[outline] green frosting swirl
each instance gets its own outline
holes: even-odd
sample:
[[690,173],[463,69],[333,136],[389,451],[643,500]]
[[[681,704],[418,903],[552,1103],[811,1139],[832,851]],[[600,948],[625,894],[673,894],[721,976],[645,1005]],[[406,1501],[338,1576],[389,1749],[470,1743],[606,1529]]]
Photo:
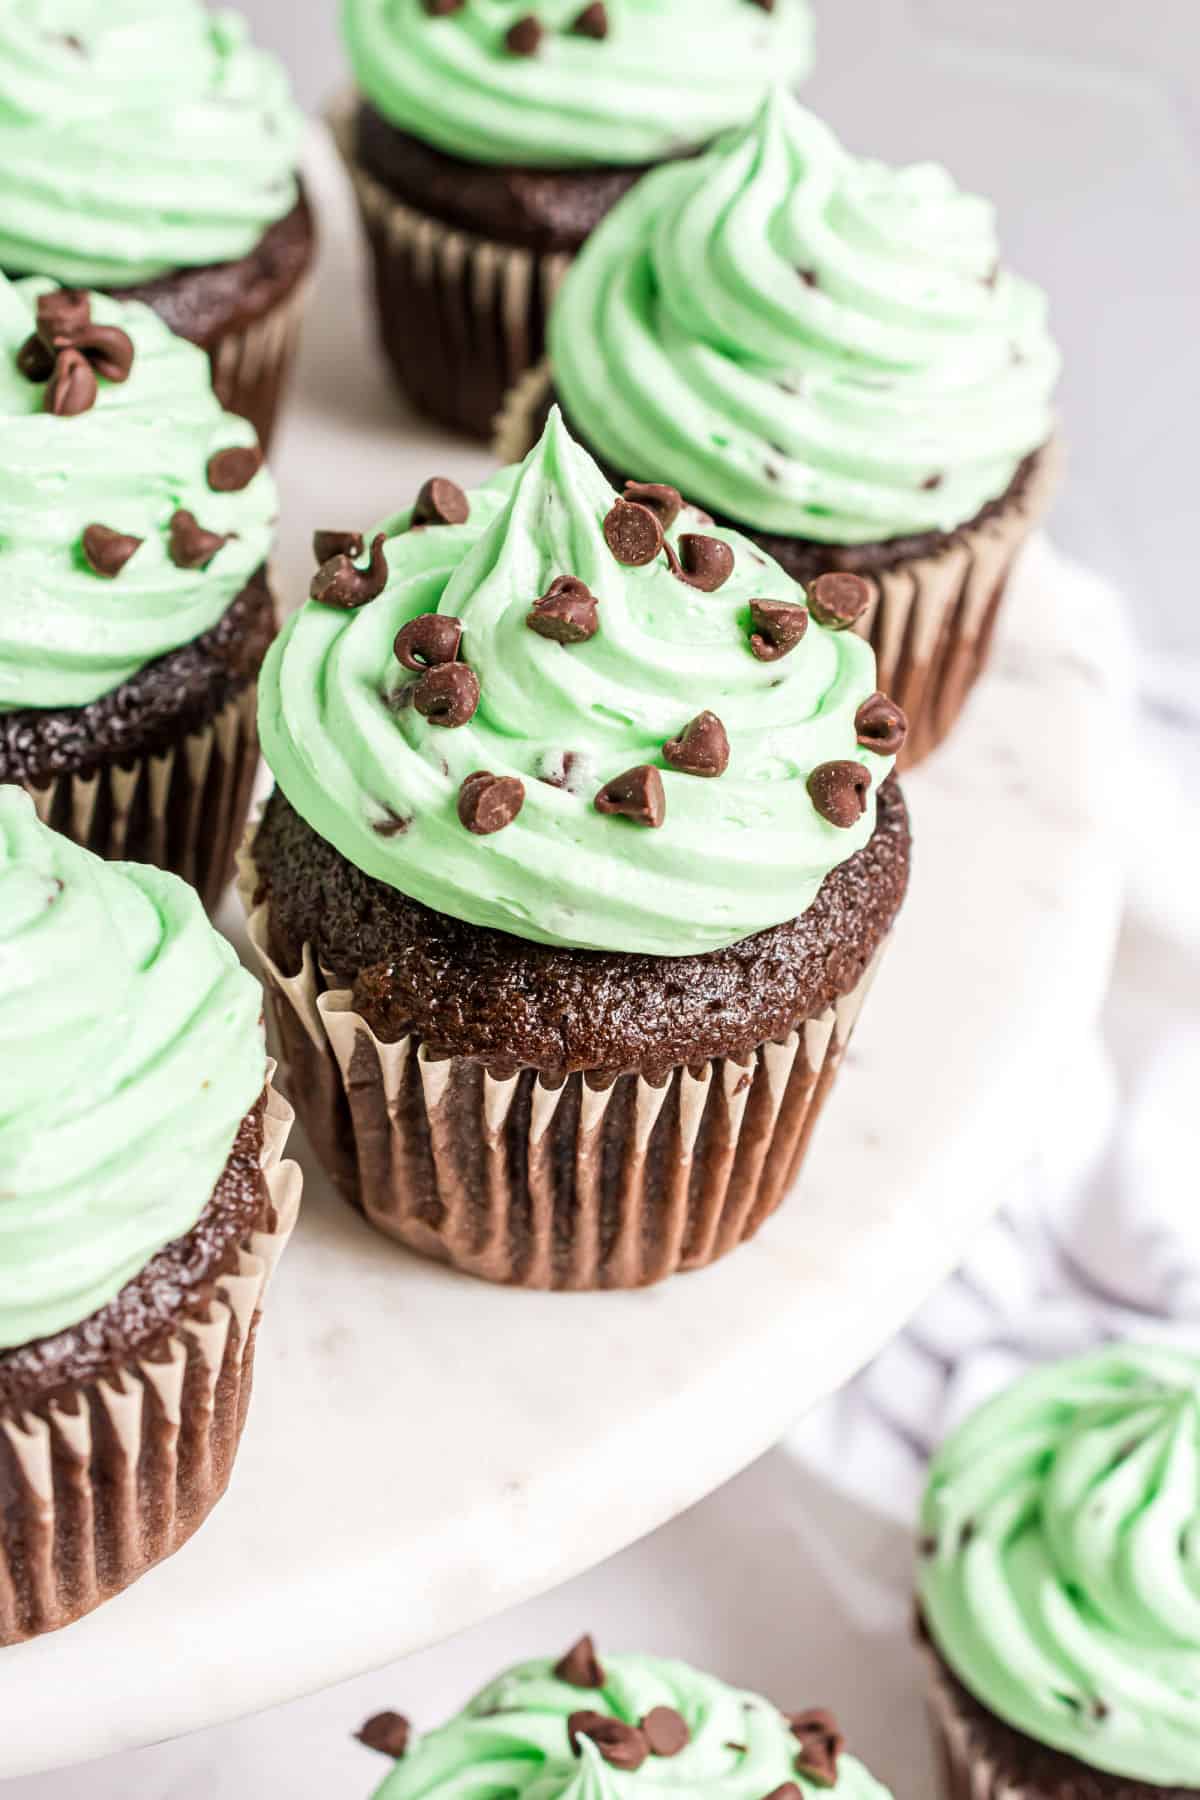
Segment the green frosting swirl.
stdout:
[[72,285],[120,287],[184,267],[211,265],[243,257],[297,202],[296,170],[303,127],[280,64],[251,45],[244,21],[229,12],[210,13],[200,0],[0,0],[0,268],[13,273],[47,274]]
[[[834,1794],[838,1800],[890,1800],[886,1791],[853,1756],[841,1755],[835,1787],[821,1789],[794,1770],[798,1743],[781,1711],[760,1696],[738,1690],[678,1662],[635,1655],[604,1656],[605,1687],[584,1690],[556,1678],[551,1660],[532,1661],[503,1674],[445,1726],[414,1740],[375,1800],[489,1800],[497,1794],[531,1800],[616,1800],[616,1796],[661,1793],[713,1796],[713,1800],[763,1800],[779,1786],[794,1781],[805,1795]],[[635,1772],[620,1771],[604,1760],[590,1740],[581,1738],[578,1756],[570,1748],[566,1719],[579,1709],[595,1711],[634,1725],[659,1705],[679,1711],[690,1731],[690,1742],[676,1757],[649,1756]]]
[[[409,532],[407,513],[387,524],[389,579],[380,598],[352,613],[311,602],[290,619],[268,657],[259,685],[263,751],[286,797],[313,828],[361,870],[445,914],[544,943],[665,955],[707,952],[807,909],[828,873],[866,843],[874,828],[876,789],[893,762],[856,746],[855,711],[874,688],[874,655],[863,639],[811,624],[801,644],[780,661],[759,662],[749,649],[751,598],[802,602],[804,595],[763,553],[733,533],[717,533],[735,549],[735,573],[717,592],[704,594],[676,579],[663,556],[637,569],[616,562],[601,529],[616,496],[555,414],[522,467],[503,472],[471,496],[468,523]],[[465,627],[461,656],[481,680],[482,700],[471,722],[454,730],[430,724],[406,699],[412,680],[392,653],[399,626],[429,610],[457,617]],[[563,574],[579,577],[598,599],[599,631],[586,643],[561,646],[526,628],[530,606]],[[490,836],[474,836],[458,820],[457,797],[464,778],[479,769],[523,780],[526,798],[516,822]],[[662,767],[667,822],[655,830],[596,812],[592,799],[603,783],[644,762]],[[864,815],[850,828],[838,828],[816,813],[806,781],[819,763],[860,760],[874,777]],[[719,715],[733,752],[727,774],[708,780],[663,767],[662,746],[704,709]],[[684,514],[667,539],[699,526]]]
[[618,205],[588,241],[567,279],[551,317],[549,339],[556,387],[571,420],[599,455],[626,474],[671,481],[697,502],[759,530],[844,545],[960,526],[1005,491],[1022,459],[1051,435],[1050,396],[1058,369],[1041,292],[998,267],[993,208],[959,191],[942,168],[929,164],[896,170],[848,156],[824,123],[776,90],[751,125],[694,160],[653,172]]
[[958,1678],[990,1711],[1030,1737],[1104,1772],[1164,1786],[1200,1788],[1200,1358],[1164,1349],[1122,1345],[1040,1371],[983,1408],[947,1442],[933,1464],[922,1520],[926,1551],[919,1577],[921,1605],[935,1644]]
[[[60,417],[44,411],[44,387],[27,379],[17,367],[17,352],[34,330],[37,296],[54,286],[37,278],[12,284],[0,278],[0,712],[21,707],[79,707],[105,694],[152,660],[194,639],[215,624],[269,555],[278,500],[269,474],[262,469],[240,493],[212,492],[206,469],[211,455],[224,449],[255,444],[254,427],[222,410],[212,391],[208,361],[202,351],[172,334],[146,306],[92,296],[92,319],[124,328],[134,343],[134,365],[126,383],[100,380],[96,405],[78,416]],[[178,568],[169,557],[169,520],[182,508],[210,531],[232,535],[205,569]],[[144,540],[115,580],[96,575],[83,556],[82,534],[95,523]]]
[[238,1132],[266,1082],[260,990],[207,921],[197,895],[184,882],[150,867],[104,863],[39,823],[29,797],[14,787],[0,787],[0,1292],[0,1349],[18,1346],[80,1322],[108,1302],[160,1249],[193,1228],[210,1198]]
[[432,16],[422,0],[341,0],[344,33],[356,80],[371,104],[396,126],[451,154],[480,162],[561,168],[648,163],[698,147],[749,116],[771,79],[800,82],[812,66],[812,29],[808,0],[778,0],[772,11],[745,0],[607,0],[608,34],[601,39],[571,31],[585,0],[544,0],[535,11],[546,32],[535,56],[516,56],[505,46],[508,29],[531,11],[526,0],[473,0],[448,16]]

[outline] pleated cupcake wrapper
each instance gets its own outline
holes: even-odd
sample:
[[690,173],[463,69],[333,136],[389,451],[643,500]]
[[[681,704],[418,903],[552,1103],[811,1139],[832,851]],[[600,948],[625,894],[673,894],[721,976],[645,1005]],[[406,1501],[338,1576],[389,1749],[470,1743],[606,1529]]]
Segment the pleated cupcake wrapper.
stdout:
[[349,171],[374,258],[376,299],[383,345],[403,386],[420,410],[477,436],[490,437],[501,403],[511,388],[544,355],[546,314],[573,258],[566,252],[542,253],[494,241],[450,225],[404,202],[358,164],[352,107],[342,106],[331,115],[331,128]]
[[301,1193],[301,1170],[282,1156],[295,1114],[271,1085],[274,1063],[268,1069],[262,1169],[274,1212],[273,1228],[252,1230],[237,1247],[237,1268],[218,1277],[206,1317],[182,1317],[152,1358],[138,1358],[21,1416],[0,1417],[0,1646],[61,1628],[117,1594],[187,1541],[225,1492],[250,1398],[257,1327],[269,1279],[295,1225]]
[[[879,688],[903,707],[909,719],[909,736],[899,764],[902,770],[917,765],[949,735],[987,662],[1000,605],[1018,552],[1047,509],[1057,484],[1062,454],[1055,439],[1038,454],[1020,490],[987,520],[955,531],[937,552],[905,561],[870,579],[876,597],[854,628],[871,642],[876,654]],[[526,375],[511,391],[498,417],[495,446],[503,463],[521,461],[535,442],[551,389],[551,374],[544,363]]]
[[309,280],[303,278],[275,305],[241,329],[226,331],[208,347],[214,389],[223,406],[254,423],[262,448],[268,451],[294,361],[309,290]]
[[[979,1729],[965,1716],[957,1693],[935,1651],[928,1646],[922,1647],[929,1680],[926,1702],[932,1736],[940,1800],[1046,1800],[1046,1789],[1034,1788],[1013,1779],[991,1755]],[[1061,1783],[1054,1789],[1054,1800],[1068,1800],[1085,1789]],[[1091,1800],[1104,1789],[1105,1780],[1116,1780],[1097,1773],[1094,1784],[1085,1790]]]
[[307,1134],[341,1194],[381,1230],[415,1250],[480,1278],[536,1288],[636,1287],[706,1265],[754,1234],[793,1182],[873,974],[873,963],[854,991],[777,1043],[766,1043],[743,1061],[720,1057],[697,1069],[680,1067],[660,1086],[630,1074],[599,1088],[578,1074],[551,1088],[531,1068],[500,1079],[465,1057],[436,1058],[414,1037],[384,1044],[354,1008],[350,991],[336,988],[317,969],[310,945],[295,976],[284,974],[270,954],[269,903],[250,910],[257,879],[248,850],[241,859],[238,882],[250,912],[249,932],[272,1007],[280,1055]]
[[164,751],[143,756],[127,763],[109,762],[90,775],[64,774],[43,787],[26,784],[42,821],[106,859],[148,862],[176,873],[197,887],[208,910],[214,910],[232,873],[234,857],[249,808],[258,757],[255,686],[252,682],[206,724]]

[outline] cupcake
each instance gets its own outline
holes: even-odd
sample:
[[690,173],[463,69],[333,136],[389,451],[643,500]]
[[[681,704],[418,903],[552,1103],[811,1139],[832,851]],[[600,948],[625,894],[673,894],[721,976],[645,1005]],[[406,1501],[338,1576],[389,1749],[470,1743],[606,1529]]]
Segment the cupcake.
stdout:
[[0,1122],[0,1646],[58,1629],[110,1598],[183,1543],[207,1516],[227,1484],[249,1401],[257,1324],[268,1276],[290,1233],[299,1198],[299,1171],[280,1159],[292,1114],[271,1088],[256,984],[208,924],[194,892],[175,878],[147,866],[106,864],[41,825],[26,795],[0,788]]
[[0,275],[0,782],[24,785],[46,821],[102,855],[154,862],[190,879],[213,906],[226,880],[247,811],[257,757],[253,683],[276,624],[264,566],[272,543],[277,498],[250,424],[220,409],[203,355],[144,306],[31,280],[10,284]]
[[505,458],[524,454],[555,394],[573,430],[613,476],[662,479],[757,541],[800,583],[834,570],[857,572],[870,583],[871,601],[856,624],[876,649],[881,683],[910,717],[906,761],[915,763],[947,733],[982,667],[1012,561],[1047,501],[1054,465],[1050,396],[1058,366],[1039,292],[999,267],[992,209],[931,164],[896,170],[848,156],[819,119],[776,90],[750,125],[697,160],[658,171],[627,197],[596,232],[563,287],[549,326],[550,363],[513,394],[500,435]]
[[1116,1344],[1078,1360],[1041,1369],[983,1408],[950,1438],[934,1462],[922,1514],[919,1604],[931,1680],[930,1705],[946,1800],[1131,1800],[1200,1794],[1200,1608],[1196,1567],[1200,1545],[1200,1357],[1168,1349]]
[[708,526],[663,485],[620,499],[554,413],[530,457],[469,496],[440,478],[374,535],[365,565],[359,539],[321,533],[312,600],[288,624],[264,667],[259,728],[277,787],[248,855],[243,882],[296,1096],[311,1140],[345,1196],[385,1233],[480,1277],[538,1288],[632,1287],[708,1263],[752,1234],[782,1198],[802,1155],[907,883],[909,827],[890,769],[904,730],[900,712],[876,690],[870,646],[810,619],[795,584],[746,539]]
[[10,276],[47,275],[64,284],[146,302],[176,331],[208,351],[221,403],[248,418],[268,444],[296,340],[303,289],[314,246],[313,222],[296,176],[302,127],[281,66],[250,43],[245,22],[229,11],[213,13],[197,0],[0,0],[0,269]]
[[395,1758],[397,1766],[380,1787],[375,1800],[448,1800],[465,1793],[557,1800],[558,1796],[663,1793],[728,1795],[730,1800],[802,1800],[832,1794],[839,1800],[890,1800],[888,1793],[846,1749],[836,1719],[823,1707],[785,1714],[769,1701],[676,1661],[629,1654],[599,1657],[586,1636],[557,1662],[547,1658],[526,1663],[502,1674],[444,1726],[418,1736],[400,1713],[377,1715],[358,1733],[363,1743]]
[[342,0],[345,39],[357,86],[355,101],[336,122],[372,249],[382,347],[415,406],[442,422],[486,438],[505,392],[542,355],[545,312],[572,256],[610,207],[652,166],[687,156],[751,115],[768,80],[801,81],[811,64],[810,0],[671,0],[545,1],[532,11],[526,0]]

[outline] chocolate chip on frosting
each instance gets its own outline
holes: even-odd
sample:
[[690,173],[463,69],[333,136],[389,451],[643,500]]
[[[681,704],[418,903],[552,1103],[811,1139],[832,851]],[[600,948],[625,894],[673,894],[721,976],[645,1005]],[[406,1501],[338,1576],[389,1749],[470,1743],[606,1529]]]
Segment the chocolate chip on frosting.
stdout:
[[685,582],[702,592],[715,592],[728,581],[734,570],[735,562],[733,549],[723,540],[701,534],[689,533],[679,539],[679,555],[680,569],[676,571]]
[[577,1688],[598,1689],[604,1686],[605,1674],[596,1652],[591,1634],[585,1634],[571,1647],[554,1667],[555,1678]]
[[119,574],[144,541],[141,537],[124,534],[102,524],[94,523],[85,528],[82,539],[83,552],[88,565],[96,574],[112,580]]
[[216,453],[208,460],[207,477],[210,489],[217,492],[238,492],[248,487],[263,465],[262,449],[256,446],[232,447]]
[[169,529],[169,556],[176,567],[186,570],[198,570],[207,568],[219,551],[229,540],[227,535],[213,532],[201,526],[190,511],[179,509],[172,516]]
[[38,296],[36,311],[38,335],[49,348],[58,349],[75,344],[78,338],[91,324],[91,303],[89,294],[83,289],[60,288]]
[[38,384],[46,382],[53,373],[55,365],[55,353],[46,346],[38,334],[34,333],[21,345],[16,358],[18,371],[29,381]]
[[690,1730],[683,1716],[675,1709],[661,1704],[651,1709],[640,1721],[640,1729],[652,1755],[656,1757],[667,1758],[680,1754],[690,1741]]
[[764,1800],[804,1800],[803,1791],[798,1784],[790,1781],[781,1784],[764,1797]]
[[467,0],[423,0],[425,12],[432,17],[448,17],[463,9]]
[[564,645],[583,642],[594,636],[599,627],[596,598],[579,578],[567,575],[557,577],[543,596],[535,602],[526,618],[527,627],[539,635]]
[[97,396],[97,375],[117,384],[126,380],[133,366],[134,348],[129,335],[119,328],[92,323],[90,296],[81,290],[59,289],[39,297],[37,305],[37,331],[18,351],[18,367],[30,381],[48,381],[45,409],[60,416],[74,416],[91,408]]
[[97,399],[98,387],[95,372],[81,350],[67,349],[58,353],[46,390],[44,405],[45,411],[59,417],[77,416],[89,411]]
[[318,568],[335,557],[343,555],[355,559],[363,555],[364,541],[361,533],[353,531],[318,530],[313,533],[313,552]]
[[650,1750],[640,1729],[616,1718],[593,1711],[581,1710],[569,1715],[567,1723],[569,1743],[573,1752],[579,1754],[579,1739],[586,1737],[594,1743],[605,1761],[615,1768],[628,1772],[636,1771],[645,1761]]
[[357,1739],[366,1747],[397,1760],[401,1759],[406,1753],[411,1734],[410,1722],[400,1713],[393,1711],[383,1711],[367,1719],[356,1735]]
[[804,638],[808,624],[808,610],[802,605],[768,599],[754,599],[749,603],[753,628],[749,642],[753,654],[759,661],[772,662],[788,655]]
[[788,1723],[800,1746],[795,1762],[797,1772],[819,1787],[834,1787],[838,1777],[838,1759],[844,1748],[844,1738],[832,1714],[824,1709],[813,1709],[804,1713],[789,1716]]
[[594,806],[601,814],[622,816],[641,826],[656,829],[663,825],[666,814],[665,793],[660,773],[654,766],[642,764],[634,767],[606,783],[595,796]]
[[310,586],[310,596],[314,601],[350,611],[378,597],[386,586],[389,572],[384,548],[385,534],[377,533],[372,542],[370,560],[365,569],[359,567],[349,554],[339,553],[323,563],[314,576]]
[[609,29],[609,21],[606,7],[602,0],[593,0],[593,3],[586,5],[573,22],[570,28],[572,33],[601,40],[607,37]]
[[865,812],[871,781],[870,773],[862,764],[847,760],[825,762],[814,769],[808,778],[807,789],[817,812],[830,823],[842,829],[853,827]]
[[657,512],[645,505],[619,498],[604,519],[603,529],[606,542],[615,559],[624,566],[641,567],[653,561],[663,548],[663,525]]
[[405,834],[411,826],[413,817],[399,813],[386,804],[383,808],[383,816],[372,824],[373,831],[382,838],[388,839]]
[[884,755],[898,755],[905,742],[908,730],[907,716],[901,707],[881,692],[876,692],[860,705],[854,718],[858,744]]
[[460,619],[432,612],[417,616],[406,623],[397,634],[394,641],[394,653],[403,666],[413,672],[422,673],[431,667],[453,663],[458,659],[464,628]]
[[677,737],[666,742],[663,747],[664,760],[673,771],[707,778],[718,777],[726,771],[730,757],[729,739],[722,721],[712,712],[707,710],[697,714]]
[[458,661],[431,667],[412,691],[413,706],[431,723],[448,729],[458,728],[470,722],[479,706],[481,693],[479,680],[473,670]]
[[423,484],[415,501],[412,514],[412,525],[460,525],[468,520],[470,512],[469,500],[464,490],[453,481],[443,477],[432,477]]
[[505,44],[510,53],[524,57],[533,56],[538,52],[544,34],[542,25],[535,14],[527,14],[515,22],[509,29],[505,38]]
[[679,490],[667,484],[657,483],[645,483],[629,480],[625,482],[624,496],[627,500],[647,507],[657,515],[664,530],[669,529],[677,519],[682,508],[682,497]]
[[807,591],[810,611],[820,624],[834,630],[846,629],[854,624],[866,610],[872,599],[872,585],[863,577],[845,572],[827,572],[809,584]]
[[464,781],[460,789],[457,806],[459,819],[466,829],[475,835],[491,835],[512,823],[521,811],[525,796],[524,784],[518,777],[500,776],[483,770],[472,773]]

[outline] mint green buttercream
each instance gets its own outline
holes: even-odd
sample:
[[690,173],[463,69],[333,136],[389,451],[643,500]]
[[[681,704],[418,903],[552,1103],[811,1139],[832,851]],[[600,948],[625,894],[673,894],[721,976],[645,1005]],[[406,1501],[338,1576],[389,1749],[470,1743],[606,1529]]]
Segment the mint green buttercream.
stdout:
[[944,169],[928,164],[895,170],[847,155],[824,123],[777,90],[751,125],[696,160],[658,170],[636,186],[592,235],[569,274],[551,317],[549,339],[556,388],[571,422],[598,454],[625,474],[671,481],[696,502],[761,531],[846,545],[959,526],[1005,492],[1022,459],[1051,436],[1050,396],[1059,367],[1040,291],[999,268],[993,208],[957,189]]
[[73,285],[120,287],[182,267],[211,265],[243,257],[294,204],[302,121],[279,63],[251,45],[245,24],[235,13],[209,11],[199,0],[0,0],[0,268],[10,273],[46,274]]
[[960,1680],[988,1710],[1028,1736],[1106,1773],[1173,1788],[1200,1789],[1200,1358],[1162,1348],[1116,1345],[1083,1359],[1042,1369],[987,1405],[951,1437],[934,1461],[921,1522],[928,1543],[919,1578],[921,1606],[937,1648]]
[[78,1323],[109,1302],[158,1250],[194,1227],[212,1194],[239,1127],[265,1085],[260,989],[208,923],[195,891],[171,875],[140,865],[106,864],[39,823],[30,799],[17,788],[1,787],[0,812],[0,1349],[17,1346]]
[[[81,706],[105,694],[148,663],[211,629],[269,555],[277,506],[276,490],[265,468],[239,493],[212,492],[206,466],[215,451],[256,443],[253,426],[223,411],[212,390],[208,361],[203,352],[174,334],[144,305],[92,296],[94,320],[124,328],[135,346],[132,372],[122,385],[100,379],[96,405],[78,416],[59,417],[44,411],[44,388],[19,373],[16,353],[34,329],[37,296],[54,284],[37,278],[10,284],[0,275],[0,710]],[[169,522],[176,509],[191,511],[206,530],[233,534],[204,570],[178,569],[169,557]],[[94,523],[145,540],[114,580],[94,574],[82,554],[83,533]]]
[[445,151],[474,161],[553,167],[644,164],[697,147],[750,115],[770,80],[801,81],[813,59],[809,0],[777,0],[773,10],[741,0],[607,0],[608,34],[601,40],[569,30],[585,0],[546,0],[534,10],[546,31],[535,56],[514,56],[504,43],[510,26],[531,12],[526,0],[474,0],[448,16],[432,16],[422,0],[342,0],[344,34],[358,86],[391,123]]
[[[803,602],[803,593],[765,554],[733,533],[719,532],[735,549],[735,573],[716,593],[701,594],[672,575],[663,556],[641,569],[622,566],[607,547],[601,526],[616,496],[555,413],[522,467],[505,471],[472,495],[468,523],[409,532],[405,514],[387,525],[390,577],[382,596],[353,613],[310,602],[290,620],[268,657],[260,683],[260,728],[265,755],[285,795],[313,828],[361,870],[445,914],[549,944],[672,955],[708,951],[806,910],[828,873],[866,843],[875,826],[875,790],[893,763],[856,746],[855,712],[875,686],[874,655],[865,640],[811,624],[802,643],[781,661],[759,662],[748,649],[752,597]],[[483,697],[473,721],[455,730],[433,725],[399,699],[411,678],[393,655],[393,639],[404,622],[429,610],[455,616],[465,624],[461,658],[479,675]],[[560,574],[580,577],[599,601],[599,633],[585,643],[563,647],[526,628],[529,608]],[[475,837],[460,824],[455,803],[463,778],[480,769],[523,779],[526,799],[517,821],[488,837]],[[667,822],[657,831],[596,812],[592,801],[600,785],[642,762],[662,768]],[[817,815],[805,785],[816,764],[859,759],[874,777],[864,817],[841,830]],[[708,780],[666,769],[661,747],[703,709],[719,715],[733,749],[727,774]],[[685,514],[667,536],[705,528]],[[568,788],[549,785],[570,755]]]
[[[834,1788],[819,1788],[794,1770],[798,1745],[783,1714],[770,1702],[677,1662],[637,1655],[602,1656],[605,1687],[581,1690],[556,1678],[552,1660],[531,1661],[501,1676],[444,1726],[416,1739],[377,1793],[376,1800],[491,1800],[502,1795],[515,1800],[607,1800],[659,1793],[709,1797],[713,1800],[763,1800],[778,1787],[793,1781],[806,1797],[832,1794],[836,1800],[890,1800],[887,1792],[854,1757],[842,1754]],[[578,1756],[570,1748],[566,1720],[576,1710],[596,1711],[634,1725],[659,1705],[679,1711],[690,1731],[690,1743],[674,1757],[649,1756],[635,1772],[617,1770],[602,1758],[590,1740],[582,1739]]]

